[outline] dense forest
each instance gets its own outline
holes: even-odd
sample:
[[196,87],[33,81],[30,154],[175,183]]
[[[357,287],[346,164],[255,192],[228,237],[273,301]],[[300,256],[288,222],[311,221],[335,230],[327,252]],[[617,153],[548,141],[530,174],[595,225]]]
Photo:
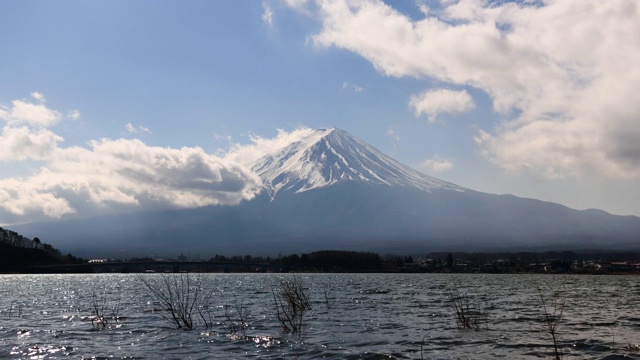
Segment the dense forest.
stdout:
[[384,269],[384,261],[378,254],[370,252],[366,252],[335,250],[323,250],[314,252],[281,256],[274,258],[253,257],[249,255],[228,257],[221,255],[217,255],[211,258],[208,262],[223,263],[266,264],[294,270],[321,271],[329,272],[338,271],[379,271]]
[[0,272],[23,272],[31,266],[60,264],[67,263],[73,263],[81,261],[70,254],[63,256],[60,251],[49,244],[43,242],[37,237],[31,239],[17,233],[17,232],[6,229],[0,228]]

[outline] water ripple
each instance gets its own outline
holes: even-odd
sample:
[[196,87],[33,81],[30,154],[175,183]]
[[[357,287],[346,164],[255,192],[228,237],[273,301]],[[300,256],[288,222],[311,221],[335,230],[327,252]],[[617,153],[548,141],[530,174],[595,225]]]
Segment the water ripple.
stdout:
[[[553,342],[546,328],[537,287],[543,288],[548,301],[565,299],[566,307],[558,328],[558,346],[561,351],[572,358],[605,359],[640,359],[640,317],[640,279],[636,277],[614,276],[466,275],[431,274],[316,274],[302,275],[312,302],[312,310],[306,314],[302,334],[283,333],[275,315],[270,287],[274,280],[271,274],[203,274],[203,286],[212,292],[210,307],[206,310],[213,321],[210,328],[199,328],[195,331],[180,330],[163,318],[164,308],[142,290],[138,275],[126,274],[82,275],[4,275],[0,277],[0,358],[25,359],[31,358],[44,359],[77,358],[90,359],[130,359],[183,358],[280,359],[284,358],[317,359],[439,359],[545,358],[553,356]],[[482,305],[488,315],[486,328],[468,330],[458,329],[450,301],[455,285],[471,300]],[[247,310],[247,334],[231,333],[225,309],[233,308],[241,303]],[[93,311],[96,295],[107,312],[117,310],[117,319],[103,328],[92,327]],[[158,274],[144,277],[158,278]]]

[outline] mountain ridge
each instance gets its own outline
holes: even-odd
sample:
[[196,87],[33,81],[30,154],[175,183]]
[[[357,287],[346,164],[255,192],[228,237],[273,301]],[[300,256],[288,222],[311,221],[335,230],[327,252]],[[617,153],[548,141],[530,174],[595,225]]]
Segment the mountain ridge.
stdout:
[[43,236],[56,241],[57,246],[82,256],[111,256],[116,257],[158,255],[170,256],[183,252],[269,255],[329,249],[411,253],[416,252],[457,250],[496,251],[500,250],[609,249],[639,249],[640,217],[618,216],[598,210],[575,210],[559,204],[509,195],[494,195],[467,189],[423,174],[385,155],[373,147],[337,128],[303,131],[301,137],[257,158],[249,164],[263,181],[266,191],[253,199],[234,206],[212,206],[194,209],[125,214],[68,221],[24,225],[17,227],[23,233]]

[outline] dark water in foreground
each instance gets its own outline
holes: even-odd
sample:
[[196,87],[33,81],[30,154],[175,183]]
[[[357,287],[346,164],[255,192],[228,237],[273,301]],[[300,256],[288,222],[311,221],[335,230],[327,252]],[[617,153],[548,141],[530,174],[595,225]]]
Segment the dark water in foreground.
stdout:
[[[180,330],[161,317],[161,307],[144,292],[140,277],[159,280],[162,274],[96,275],[0,275],[0,359],[116,358],[139,359],[250,359],[436,359],[551,358],[553,353],[551,336],[545,331],[542,308],[536,285],[541,285],[550,306],[553,299],[566,298],[566,308],[557,331],[564,356],[579,359],[640,359],[640,277],[626,276],[477,275],[418,274],[299,274],[308,288],[313,309],[306,314],[304,331],[300,336],[283,333],[275,317],[270,286],[278,274],[202,274],[205,287],[213,292],[209,311],[215,324],[209,329],[199,328],[193,331]],[[487,312],[487,328],[478,330],[458,329],[449,299],[454,283],[476,303],[480,303]],[[119,324],[111,322],[105,329],[95,330],[91,323],[92,306],[96,301],[106,309],[118,308]],[[245,336],[230,336],[229,323],[225,316],[225,305],[230,318],[236,317],[233,309],[246,308],[248,326]]]

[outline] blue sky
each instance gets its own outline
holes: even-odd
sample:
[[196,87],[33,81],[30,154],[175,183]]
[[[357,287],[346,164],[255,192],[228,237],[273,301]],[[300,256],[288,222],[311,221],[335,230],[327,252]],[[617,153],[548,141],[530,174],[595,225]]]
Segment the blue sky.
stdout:
[[[0,224],[65,218],[81,214],[237,203],[260,191],[255,178],[232,152],[239,147],[304,128],[339,127],[424,173],[479,191],[511,194],[556,202],[578,209],[597,208],[617,214],[640,214],[640,67],[640,10],[635,0],[487,2],[478,0],[406,1],[319,1],[291,0],[255,1],[7,1],[0,2],[0,40],[4,46],[0,66]],[[203,183],[193,184],[188,178],[201,176]]]

